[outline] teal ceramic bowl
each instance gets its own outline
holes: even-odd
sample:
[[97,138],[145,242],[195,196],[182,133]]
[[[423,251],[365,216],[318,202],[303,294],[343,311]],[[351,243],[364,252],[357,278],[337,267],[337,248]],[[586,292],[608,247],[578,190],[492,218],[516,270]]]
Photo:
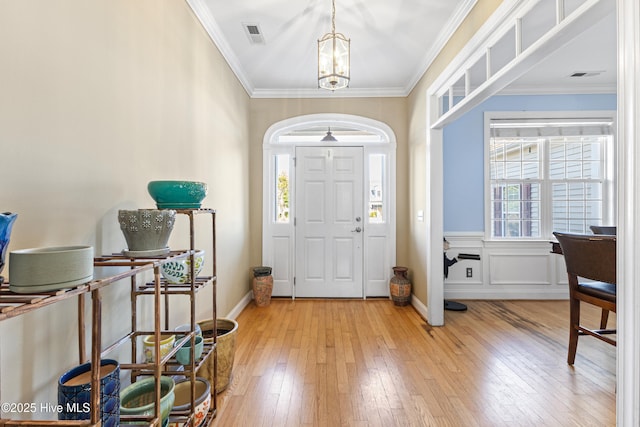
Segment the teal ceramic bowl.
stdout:
[[[190,355],[191,345],[190,347],[191,342],[189,339],[182,347],[178,349],[175,355],[177,362],[183,365],[189,365],[191,362]],[[194,348],[195,355],[195,359],[198,360],[202,356],[203,350],[204,341],[202,336],[198,335],[195,338],[195,350]]]
[[158,209],[196,209],[201,207],[202,201],[207,196],[207,184],[202,182],[188,181],[178,181],[165,180],[161,181],[152,181],[148,183],[148,192],[156,203]]
[[[133,383],[124,389],[120,395],[120,415],[153,415],[155,411],[155,378],[149,377]],[[160,409],[163,426],[166,421],[173,406],[175,399],[175,383],[173,379],[165,376],[160,376],[160,382],[161,392]],[[128,424],[123,422],[122,424]]]

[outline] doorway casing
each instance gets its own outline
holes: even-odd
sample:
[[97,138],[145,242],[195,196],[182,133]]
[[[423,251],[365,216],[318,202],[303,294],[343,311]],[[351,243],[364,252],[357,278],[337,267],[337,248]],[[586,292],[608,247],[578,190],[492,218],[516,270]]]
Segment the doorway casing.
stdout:
[[[263,197],[262,260],[263,265],[272,267],[274,281],[273,296],[283,296],[295,298],[296,245],[295,240],[296,207],[295,157],[296,147],[310,146],[339,147],[362,147],[364,163],[364,207],[365,216],[363,226],[364,256],[363,269],[363,298],[388,296],[388,285],[396,259],[396,143],[395,133],[387,124],[366,117],[344,114],[310,114],[291,118],[274,123],[266,132],[263,139]],[[370,211],[370,195],[373,190],[370,178],[373,172],[371,159],[382,164],[380,188],[381,205],[378,216],[371,217],[366,213]],[[322,134],[311,138],[305,130],[314,129],[329,129],[349,129],[348,135],[341,136],[337,142],[321,142]],[[277,182],[283,184],[283,179],[277,179],[285,170],[287,178],[287,204],[285,209]]]

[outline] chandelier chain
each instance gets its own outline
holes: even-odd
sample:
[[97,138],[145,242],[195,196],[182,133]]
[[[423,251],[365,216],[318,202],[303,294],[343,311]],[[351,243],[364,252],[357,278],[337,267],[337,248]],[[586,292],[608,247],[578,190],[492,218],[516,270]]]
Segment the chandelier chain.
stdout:
[[332,33],[335,34],[335,0],[332,0]]

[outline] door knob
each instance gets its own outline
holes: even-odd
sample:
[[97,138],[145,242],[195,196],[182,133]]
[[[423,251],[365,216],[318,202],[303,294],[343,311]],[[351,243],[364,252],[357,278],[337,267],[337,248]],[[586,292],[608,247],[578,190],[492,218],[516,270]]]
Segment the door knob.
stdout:
[[360,222],[361,220],[361,216],[360,218],[359,216],[355,218],[356,222]]
[[354,232],[358,232],[358,233],[362,231],[362,228],[361,227],[357,227],[353,230],[351,231]]

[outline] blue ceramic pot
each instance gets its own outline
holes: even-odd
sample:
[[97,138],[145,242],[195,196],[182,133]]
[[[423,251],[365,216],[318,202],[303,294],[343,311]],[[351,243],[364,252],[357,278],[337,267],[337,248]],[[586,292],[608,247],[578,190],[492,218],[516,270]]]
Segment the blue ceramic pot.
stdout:
[[[17,218],[17,214],[8,212],[0,213],[0,274],[4,268],[5,260],[5,256],[8,245],[10,240],[10,236],[13,224]],[[0,276],[0,284],[2,284],[4,280],[4,277]]]
[[[61,420],[81,420],[90,419],[91,369],[91,363],[86,363],[70,370],[61,376],[58,383],[58,404],[62,406],[62,411],[57,418]],[[105,359],[101,363],[101,369],[100,382],[101,386],[100,401],[102,426],[106,427],[119,426],[120,408],[120,368],[117,360]]]

